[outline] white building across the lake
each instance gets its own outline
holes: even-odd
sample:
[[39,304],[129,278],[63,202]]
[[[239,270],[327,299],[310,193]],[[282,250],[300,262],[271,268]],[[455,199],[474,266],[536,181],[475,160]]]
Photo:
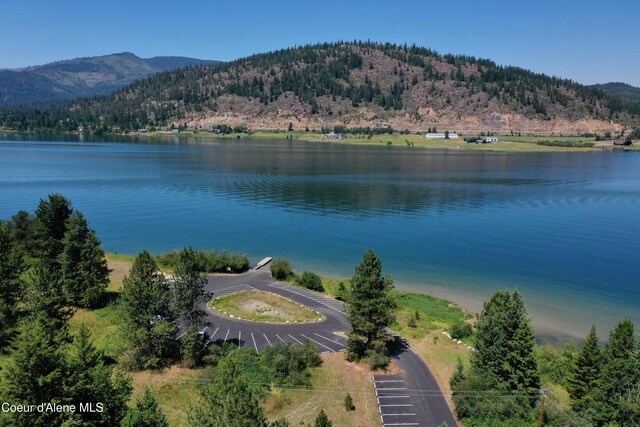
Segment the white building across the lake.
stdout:
[[[424,138],[431,139],[444,139],[446,138],[446,134],[444,133],[426,133]],[[458,139],[459,137],[457,133],[449,133],[448,135],[449,139]]]

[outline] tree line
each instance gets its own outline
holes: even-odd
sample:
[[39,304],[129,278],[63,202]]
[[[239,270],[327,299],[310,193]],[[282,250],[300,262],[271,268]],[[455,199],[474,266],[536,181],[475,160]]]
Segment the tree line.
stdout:
[[[534,333],[522,296],[517,292],[500,291],[487,301],[478,317],[473,341],[475,349],[471,354],[470,366],[466,366],[460,361],[450,381],[457,416],[470,426],[532,426],[542,424],[552,426],[631,426],[640,424],[640,348],[631,320],[623,320],[611,331],[608,344],[602,349],[594,326],[591,330],[581,351],[569,351],[568,355],[553,351],[548,362],[537,353]],[[562,406],[552,391],[554,383],[561,385],[570,395],[570,407]],[[546,412],[544,402],[547,394],[556,401],[548,401]]]
[[[299,46],[255,55],[222,64],[187,67],[161,73],[139,81],[110,95],[82,98],[69,103],[40,107],[10,107],[0,111],[0,127],[21,130],[50,129],[58,131],[75,131],[80,125],[88,132],[132,131],[141,128],[164,128],[194,112],[217,111],[219,98],[234,95],[264,106],[270,106],[288,96],[294,95],[311,115],[333,115],[332,107],[318,101],[323,98],[349,101],[352,107],[370,104],[388,110],[412,109],[410,113],[417,113],[412,90],[420,84],[420,101],[431,106],[436,99],[451,104],[448,87],[465,88],[465,102],[487,102],[494,98],[518,111],[542,118],[549,118],[559,112],[575,117],[589,116],[610,119],[626,115],[637,116],[640,112],[640,103],[604,93],[599,89],[515,67],[498,66],[492,61],[464,55],[441,55],[430,49],[412,46],[356,41]],[[384,66],[376,63],[378,54],[384,54]],[[364,74],[364,78],[354,78],[354,73]]]
[[[95,232],[81,213],[63,195],[53,194],[39,202],[34,215],[22,210],[10,220],[0,222],[0,352],[6,354],[0,373],[0,400],[17,405],[48,403],[76,409],[59,412],[42,412],[32,411],[3,413],[0,419],[1,426],[85,426],[168,427],[168,422],[150,389],[146,387],[133,407],[128,406],[133,391],[132,378],[127,372],[148,369],[159,370],[177,362],[191,368],[207,367],[200,399],[189,410],[189,423],[194,426],[243,426],[286,427],[289,423],[283,419],[268,423],[260,403],[271,386],[311,386],[309,369],[322,363],[317,350],[309,341],[300,346],[285,344],[274,345],[260,354],[230,345],[206,345],[209,336],[198,332],[199,327],[207,323],[206,315],[200,306],[212,297],[205,289],[204,255],[188,247],[170,257],[174,275],[168,277],[161,272],[155,259],[149,252],[143,250],[135,259],[119,293],[108,293],[106,289],[109,279],[105,256]],[[113,361],[95,347],[88,328],[82,323],[76,333],[70,334],[69,321],[77,308],[97,308],[114,304],[121,318],[118,324],[124,348]],[[328,418],[322,410],[314,420],[317,426],[332,426]],[[79,410],[80,405],[92,404],[93,412]]]

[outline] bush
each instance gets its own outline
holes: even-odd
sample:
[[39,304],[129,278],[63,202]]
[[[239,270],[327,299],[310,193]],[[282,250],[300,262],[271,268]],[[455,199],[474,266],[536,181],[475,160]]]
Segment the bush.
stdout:
[[385,342],[375,342],[371,350],[368,351],[365,360],[372,370],[377,369],[381,369],[386,368],[389,363],[389,358],[388,353]]
[[417,325],[416,321],[414,317],[410,317],[408,321],[407,326],[411,328],[416,328],[417,326]]
[[345,285],[345,281],[341,281],[338,285],[337,290],[336,288],[335,298],[338,300],[342,301],[346,301],[348,297],[348,293],[349,291],[346,284]]
[[272,261],[270,269],[271,274],[274,279],[284,281],[288,280],[290,277],[294,277],[295,275],[292,270],[291,265],[287,259],[279,258]]
[[319,366],[322,362],[317,349],[312,345],[310,341],[305,341],[302,347],[291,343],[280,343],[265,349],[260,356],[260,362],[263,367],[270,371],[271,381],[277,385],[310,385],[308,368]]
[[196,368],[203,365],[205,356],[207,351],[205,345],[208,336],[199,333],[196,327],[194,327],[182,337],[180,342],[181,346],[181,357],[183,365],[188,368]]
[[312,272],[306,271],[301,274],[296,280],[299,285],[308,289],[313,290],[319,292],[324,292],[324,288],[320,276]]
[[458,322],[451,326],[449,332],[453,339],[462,339],[471,336],[473,332],[473,328],[469,323],[463,322]]
[[345,397],[344,401],[345,409],[348,411],[353,411],[356,409],[352,398],[350,394],[348,393]]
[[[214,273],[221,272],[240,273],[249,270],[249,258],[244,254],[231,254],[225,251],[218,253],[214,251],[209,251],[200,250],[196,251],[198,270],[203,273]],[[158,255],[154,257],[156,261],[161,267],[174,269],[177,264],[179,257],[179,251],[172,252]]]

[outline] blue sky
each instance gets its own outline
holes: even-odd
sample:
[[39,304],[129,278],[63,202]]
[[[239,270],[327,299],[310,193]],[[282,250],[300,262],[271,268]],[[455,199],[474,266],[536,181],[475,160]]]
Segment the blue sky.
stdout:
[[0,17],[0,68],[13,68],[78,57],[130,51],[142,57],[173,55],[225,60],[298,44],[355,39],[411,43],[432,48],[441,53],[467,54],[492,59],[498,63],[518,66],[587,83],[621,81],[640,86],[640,33],[638,29],[640,0],[542,0],[500,1],[496,0],[420,1],[356,1],[312,0],[288,1],[274,0],[252,1],[187,0],[179,1],[116,0],[90,1],[66,0],[21,0],[3,2]]

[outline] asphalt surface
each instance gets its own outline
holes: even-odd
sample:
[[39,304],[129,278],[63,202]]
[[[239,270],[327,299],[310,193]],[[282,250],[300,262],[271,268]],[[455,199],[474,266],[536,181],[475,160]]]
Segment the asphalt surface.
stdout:
[[[241,347],[253,348],[257,352],[283,341],[301,344],[308,338],[322,353],[343,351],[346,346],[346,338],[344,334],[350,327],[343,304],[336,300],[306,289],[273,280],[268,270],[252,271],[237,275],[209,275],[206,289],[214,293],[213,298],[245,290],[258,290],[271,292],[285,297],[316,310],[325,316],[325,321],[303,324],[267,324],[235,319],[218,315],[205,307],[210,325],[201,330],[209,335],[208,344],[230,342]],[[438,427],[443,424],[453,427],[458,425],[453,416],[434,377],[418,354],[396,335],[390,348],[391,356],[402,371],[400,375],[377,375],[373,377],[382,421],[385,426],[407,426]]]
[[325,319],[319,322],[302,324],[267,324],[235,319],[218,315],[205,307],[210,325],[202,331],[209,335],[209,343],[219,343],[230,342],[241,347],[253,348],[258,352],[268,346],[281,342],[289,342],[301,344],[306,340],[311,341],[322,353],[344,351],[347,340],[344,334],[350,327],[342,306],[338,301],[308,290],[272,280],[269,270],[257,270],[238,275],[210,275],[205,289],[213,293],[214,298],[229,294],[246,290],[258,290],[271,292],[290,299],[311,308],[324,315]]

